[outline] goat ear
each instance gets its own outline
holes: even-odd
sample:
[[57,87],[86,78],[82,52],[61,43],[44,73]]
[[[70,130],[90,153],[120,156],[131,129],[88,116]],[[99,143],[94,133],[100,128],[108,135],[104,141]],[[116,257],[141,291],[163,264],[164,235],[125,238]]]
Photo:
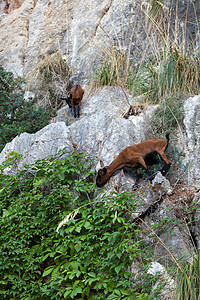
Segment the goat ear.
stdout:
[[104,164],[102,160],[100,160],[100,163],[101,167],[104,167]]

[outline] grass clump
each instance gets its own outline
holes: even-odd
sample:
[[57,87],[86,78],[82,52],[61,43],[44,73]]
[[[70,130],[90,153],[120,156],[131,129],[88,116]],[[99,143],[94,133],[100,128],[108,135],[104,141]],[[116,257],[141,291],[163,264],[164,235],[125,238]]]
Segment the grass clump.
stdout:
[[112,86],[118,85],[119,78],[122,83],[126,83],[126,80],[130,73],[130,63],[124,50],[119,50],[114,46],[107,51],[107,55],[104,59],[102,63],[99,67],[95,73],[93,81],[93,83],[99,86],[105,85]]
[[[192,40],[199,36],[199,22],[197,18],[193,20],[196,32],[195,38],[189,32],[191,24],[188,19],[188,11],[192,9],[192,4],[187,6],[184,17],[179,13],[180,9],[179,4],[172,2],[168,8],[162,1],[152,0],[146,6],[137,4],[138,8],[138,14],[144,18],[142,22],[144,30],[145,41],[141,41],[135,28],[137,24],[130,24],[125,33],[123,32],[124,28],[122,28],[122,40],[117,36],[113,39],[109,35],[110,47],[111,50],[105,51],[106,55],[101,65],[95,74],[94,83],[97,85],[108,85],[119,86],[119,81],[123,86],[127,90],[135,97],[142,96],[144,102],[151,104],[161,103],[163,98],[167,100],[171,97],[181,94],[192,95],[199,93],[200,89],[200,55],[196,49],[196,40]],[[131,50],[135,44],[136,40],[140,46],[135,53]],[[196,15],[195,6],[193,8],[194,17]],[[147,45],[142,46],[146,41]],[[182,24],[179,29],[179,24]]]
[[60,100],[61,97],[65,97],[69,89],[70,83],[70,78],[72,74],[72,70],[70,65],[67,59],[63,58],[63,56],[58,52],[51,55],[46,55],[35,68],[32,73],[31,78],[29,78],[29,89],[35,91],[37,95],[37,102],[43,106],[50,108],[59,109],[62,105],[62,100]]
[[167,49],[153,56],[148,57],[142,62],[135,67],[132,61],[127,61],[127,57],[125,53],[122,54],[121,52],[117,50],[113,51],[113,56],[106,59],[96,73],[94,83],[98,85],[108,85],[119,86],[119,81],[134,97],[139,96],[143,96],[144,101],[150,104],[156,104],[161,102],[163,98],[168,98],[181,94],[195,94],[199,92],[200,74],[200,55],[192,55],[188,53],[182,54],[178,49],[168,48]]
[[177,126],[181,126],[183,121],[184,113],[183,102],[182,97],[180,94],[179,96],[175,96],[164,99],[162,101],[155,111],[154,110],[153,116],[151,120],[151,126],[152,136],[163,135],[168,131],[172,133]]
[[184,263],[184,267],[182,271],[178,270],[179,271],[175,274],[176,284],[176,289],[174,295],[174,300],[183,300],[181,299],[187,300],[191,300],[191,299],[195,300],[199,300],[200,298],[200,253],[198,252],[192,256],[191,262],[186,262]]
[[137,93],[141,94],[145,94],[148,101],[153,104],[158,103],[164,98],[168,98],[181,93],[184,94],[194,94],[198,93],[199,89],[200,75],[200,56],[192,56],[188,53],[183,54],[177,49],[172,48],[168,48],[168,49],[147,60],[145,64],[142,69],[146,77],[146,81],[145,86],[141,81],[139,77],[136,77],[139,82],[138,86]]

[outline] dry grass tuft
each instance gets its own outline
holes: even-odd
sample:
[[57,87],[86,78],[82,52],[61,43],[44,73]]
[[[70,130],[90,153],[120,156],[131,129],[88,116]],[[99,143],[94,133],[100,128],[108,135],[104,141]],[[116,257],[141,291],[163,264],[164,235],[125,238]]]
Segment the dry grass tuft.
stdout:
[[62,100],[59,99],[62,97],[66,97],[67,92],[69,91],[70,83],[70,77],[72,74],[72,69],[68,61],[58,52],[51,55],[45,55],[44,59],[41,60],[35,68],[32,73],[31,78],[29,78],[29,89],[34,91],[35,89],[37,92],[37,98],[36,100],[38,104],[47,107],[58,109],[62,106]]

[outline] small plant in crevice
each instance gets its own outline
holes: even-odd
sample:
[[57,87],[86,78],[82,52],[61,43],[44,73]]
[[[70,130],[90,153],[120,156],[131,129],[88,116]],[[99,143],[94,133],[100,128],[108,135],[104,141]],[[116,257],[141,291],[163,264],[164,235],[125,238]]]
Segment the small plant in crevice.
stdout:
[[95,72],[94,77],[93,75],[92,83],[98,86],[106,85],[111,86],[119,85],[118,84],[119,79],[120,81],[121,82],[126,83],[126,79],[130,72],[130,63],[125,52],[125,51],[117,49],[114,45],[109,49],[107,50],[107,54],[100,65]]
[[154,136],[163,135],[167,132],[171,132],[173,134],[174,131],[181,128],[183,122],[184,114],[184,110],[182,96],[180,95],[178,96],[172,96],[162,100],[160,104],[156,109],[153,114],[151,118],[151,126],[150,131],[151,131],[150,135]]

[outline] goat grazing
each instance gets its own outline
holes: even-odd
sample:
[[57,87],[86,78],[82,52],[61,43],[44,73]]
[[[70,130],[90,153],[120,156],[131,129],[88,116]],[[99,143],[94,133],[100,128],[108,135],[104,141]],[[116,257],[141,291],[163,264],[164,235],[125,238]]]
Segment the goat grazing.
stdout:
[[73,110],[74,118],[79,118],[80,114],[80,107],[81,101],[83,97],[84,93],[84,91],[81,87],[80,85],[74,85],[70,90],[69,94],[67,98],[61,98],[61,99],[66,101],[69,106],[69,107],[72,112],[72,108]]
[[[102,161],[100,161],[101,167],[98,172],[96,180],[96,186],[100,187],[104,186],[114,172],[125,167],[138,168],[141,166],[146,172],[151,183],[153,179],[153,176],[149,170],[148,171],[147,165],[151,165],[156,163],[155,155],[158,154],[164,162],[165,164],[161,170],[162,175],[165,175],[169,169],[171,165],[164,152],[167,148],[169,140],[169,132],[166,135],[166,141],[156,138],[151,139],[140,143],[133,146],[126,147],[125,149],[121,151],[117,157],[110,165],[105,167]],[[135,185],[133,187],[137,187],[139,179],[139,175],[137,173]]]

